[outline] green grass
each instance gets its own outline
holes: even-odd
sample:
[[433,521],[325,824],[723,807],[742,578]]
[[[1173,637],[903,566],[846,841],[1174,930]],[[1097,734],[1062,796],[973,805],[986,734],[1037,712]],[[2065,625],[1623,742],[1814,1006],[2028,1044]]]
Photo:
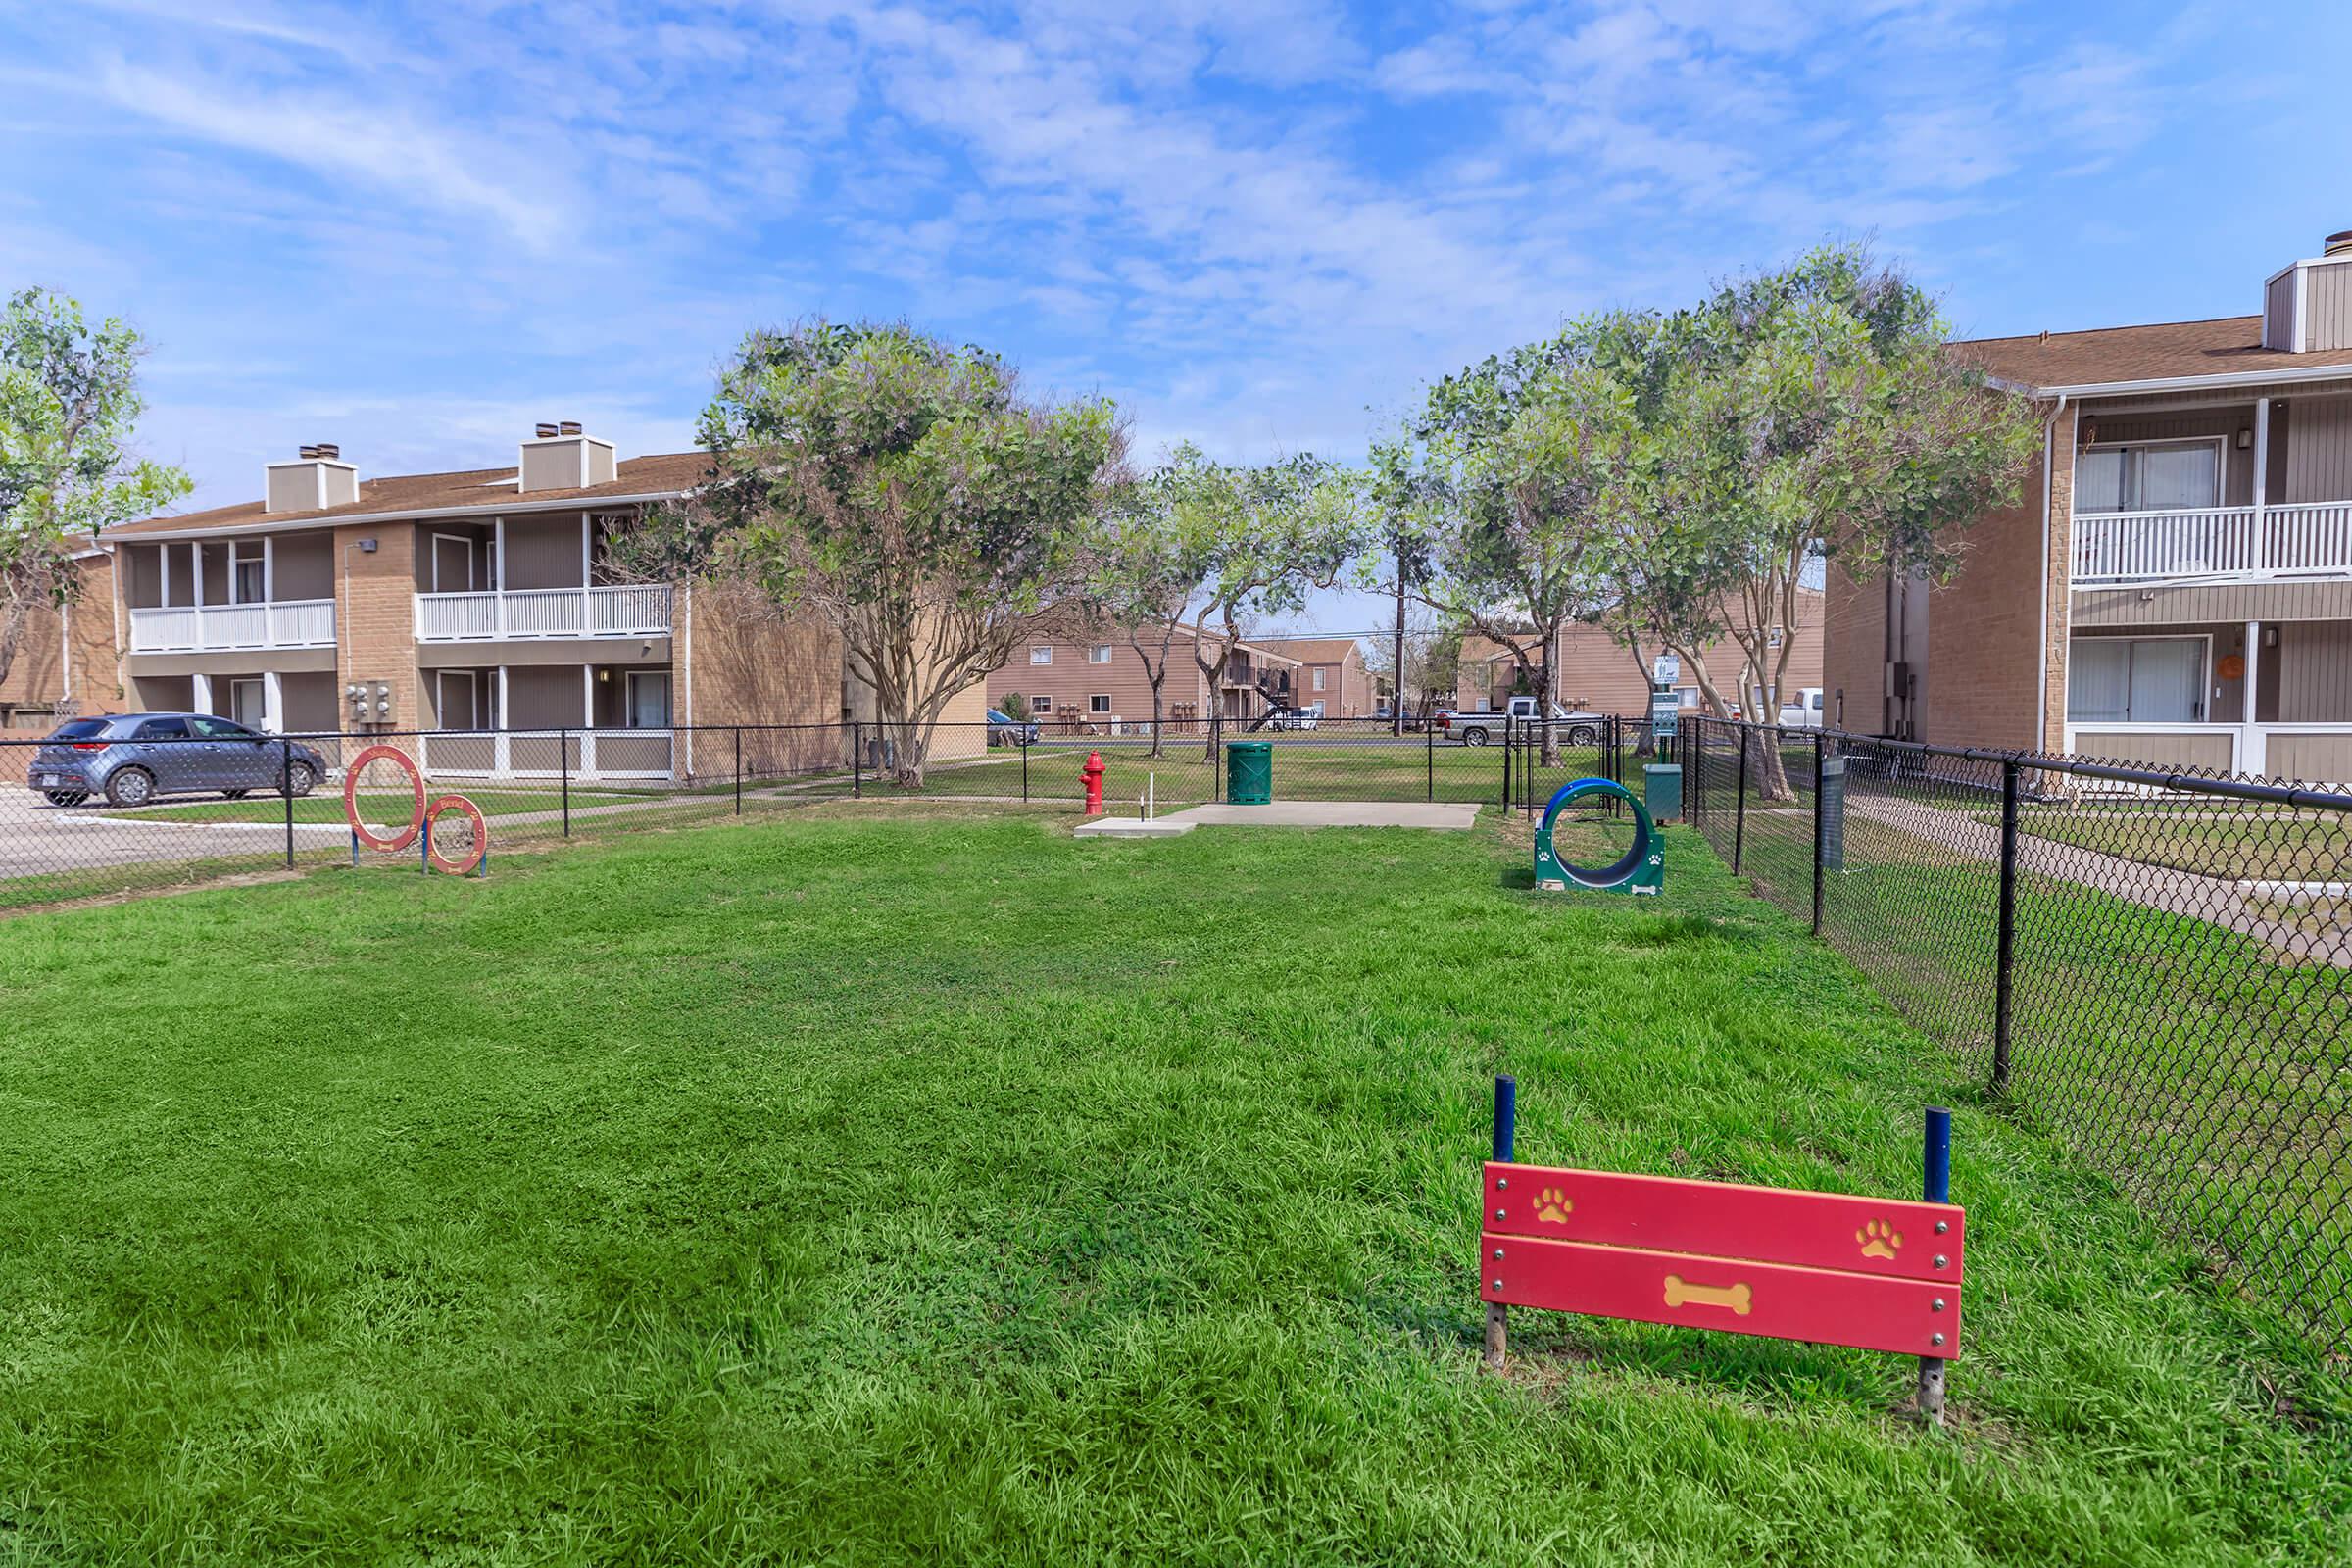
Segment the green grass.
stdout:
[[[1077,842],[1033,816],[876,816],[868,806],[505,858],[488,881],[340,872],[0,925],[0,1144],[11,1152],[0,1232],[0,1538],[20,1560],[876,1562],[2191,1563],[2340,1558],[2352,1490],[2352,1404],[2315,1354],[2048,1142],[1977,1107],[1954,1063],[1678,831],[1661,901],[1534,895],[1515,835],[1209,831],[1166,843]],[[1493,1071],[1519,1075],[1522,1158],[1886,1194],[1915,1192],[1919,1106],[1957,1101],[1954,1194],[1971,1207],[1967,1335],[1946,1434],[1922,1434],[1895,1411],[1911,1366],[1879,1354],[1518,1312],[1509,1378],[1478,1373],[1476,1174]]]
[[[119,814],[145,819],[207,822],[282,822],[287,805],[281,796],[266,795],[235,801],[220,800],[155,807]],[[442,793],[460,793],[473,801],[486,817],[545,811],[560,811],[564,803],[561,791],[485,788],[460,782],[428,786],[428,799]],[[414,808],[414,794],[403,792],[368,793],[355,798],[364,821],[373,824],[407,823]],[[297,799],[292,804],[296,823],[345,822],[347,810],[339,788]],[[573,809],[645,800],[645,795],[574,787],[569,794]]]
[[[1499,802],[1504,764],[1501,746],[1424,745],[1421,737],[1348,742],[1318,741],[1312,734],[1246,735],[1236,732],[1225,739],[1271,741],[1276,799],[1476,802]],[[1025,749],[1030,797],[1076,800],[1084,794],[1081,770],[1090,755],[1099,753],[1104,760],[1104,797],[1111,808],[1129,815],[1150,781],[1162,808],[1172,808],[1212,800],[1222,760],[1212,770],[1205,739],[1170,737],[1158,759],[1150,756],[1149,742],[1123,739],[1057,741]],[[927,793],[1021,794],[1023,756],[1006,748],[970,760],[941,762],[929,772]],[[1594,748],[1570,749],[1569,758],[1592,759]]]
[[[2022,832],[2136,861],[2232,880],[2352,881],[2352,817],[2286,808],[2207,800],[2194,806],[2171,806],[2143,802],[2029,806],[2019,812]],[[1998,825],[1999,812],[1977,813],[1979,820]]]

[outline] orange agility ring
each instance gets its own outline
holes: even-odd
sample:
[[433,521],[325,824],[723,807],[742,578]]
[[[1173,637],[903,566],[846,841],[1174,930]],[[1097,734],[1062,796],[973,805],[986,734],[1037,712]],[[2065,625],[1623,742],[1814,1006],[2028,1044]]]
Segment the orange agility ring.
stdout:
[[[487,845],[486,823],[477,806],[464,795],[448,794],[434,799],[424,811],[425,853],[432,865],[450,874],[466,875],[480,866],[486,855]],[[469,857],[462,860],[452,860],[443,857],[431,827],[442,815],[451,810],[461,811],[472,825],[472,847]]]
[[[426,821],[426,792],[421,773],[413,759],[394,746],[378,744],[363,748],[345,767],[344,799],[348,823],[356,839],[374,850],[399,851],[414,842]],[[394,761],[408,774],[414,793],[414,808],[407,827],[391,838],[376,836],[361,818],[356,800],[360,775],[369,762],[380,760]]]

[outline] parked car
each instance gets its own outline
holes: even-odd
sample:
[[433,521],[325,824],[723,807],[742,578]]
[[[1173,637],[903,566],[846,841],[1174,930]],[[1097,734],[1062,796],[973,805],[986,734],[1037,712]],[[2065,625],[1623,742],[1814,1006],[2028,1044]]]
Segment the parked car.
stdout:
[[1782,727],[1810,728],[1822,728],[1824,715],[1823,688],[1800,688],[1791,700],[1783,702],[1779,710],[1778,721]]
[[[1503,739],[1507,728],[1531,726],[1539,722],[1539,700],[1531,696],[1510,697],[1504,710],[1477,711],[1441,710],[1437,720],[1447,737],[1468,746],[1481,746]],[[1559,729],[1562,743],[1573,746],[1592,745],[1598,740],[1607,719],[1605,714],[1582,710],[1573,711],[1556,703],[1552,704],[1550,723]]]
[[1318,728],[1321,716],[1317,710],[1305,708],[1290,707],[1273,709],[1268,714],[1262,727],[1269,730],[1286,731],[1310,731]]
[[1027,746],[1038,740],[1040,733],[1039,725],[1032,721],[1014,719],[1003,711],[992,708],[987,712],[989,746]]
[[26,776],[29,785],[55,807],[75,807],[98,794],[117,807],[140,807],[161,796],[217,791],[233,800],[255,791],[308,796],[328,771],[323,755],[306,743],[284,740],[215,715],[180,712],[143,712],[70,720],[49,736],[35,752]]

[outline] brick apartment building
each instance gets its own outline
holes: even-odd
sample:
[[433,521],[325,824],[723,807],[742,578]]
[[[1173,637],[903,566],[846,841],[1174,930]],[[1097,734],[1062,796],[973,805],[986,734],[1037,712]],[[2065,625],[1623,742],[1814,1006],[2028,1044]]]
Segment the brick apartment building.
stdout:
[[1380,700],[1360,643],[1356,638],[1268,637],[1256,639],[1256,646],[1300,662],[1293,683],[1293,704],[1311,709],[1320,706],[1322,716],[1338,718],[1373,717]]
[[[56,645],[77,651],[54,685],[72,710],[188,710],[289,733],[416,731],[426,769],[451,776],[528,777],[568,768],[583,776],[687,779],[733,768],[734,736],[690,734],[688,725],[833,725],[873,716],[871,694],[847,675],[839,637],[813,618],[784,619],[724,590],[617,580],[609,569],[610,543],[653,507],[682,498],[703,476],[710,461],[701,452],[616,460],[612,446],[563,423],[520,443],[514,467],[364,479],[333,446],[305,447],[297,460],[268,465],[260,499],[107,529],[84,560],[83,595],[67,612]],[[842,751],[836,729],[746,736],[745,760],[765,767],[813,765]],[[985,698],[976,686],[951,704],[938,756],[978,749]]]
[[2352,781],[2352,233],[2331,235],[2320,257],[2291,262],[2264,281],[2259,315],[1976,341],[1955,346],[1987,370],[2003,393],[2031,400],[2043,419],[2041,452],[2019,502],[1974,523],[1962,570],[1946,585],[1830,575],[1827,630],[1830,719],[1851,729],[1945,744],[2059,750],[2136,761],[2339,782]]
[[[1597,626],[1579,624],[1566,629],[1559,642],[1558,701],[1568,709],[1632,715],[1647,711],[1650,688],[1647,672],[1659,649],[1646,646],[1637,655]],[[1498,707],[1521,687],[1518,666],[1509,649],[1475,633],[1464,638],[1458,664],[1457,708],[1475,710]],[[1791,700],[1802,688],[1822,686],[1824,596],[1819,590],[1798,589],[1795,639],[1781,692],[1769,694],[1778,701]],[[1753,681],[1743,678],[1744,654],[1728,636],[1703,649],[1710,676],[1728,700]],[[1677,687],[1683,709],[1694,710],[1701,705],[1694,669],[1685,666]]]
[[[1161,658],[1156,631],[1146,631],[1142,641],[1151,654],[1149,662],[1124,633],[1107,629],[1098,636],[1072,641],[1043,639],[1032,642],[1014,661],[987,676],[988,705],[1002,710],[1017,695],[1033,717],[1056,730],[1109,735],[1152,722],[1153,708],[1149,670]],[[1242,642],[1213,693],[1195,657],[1195,638],[1214,650],[1218,635],[1174,627],[1161,693],[1161,717],[1169,724],[1205,720],[1214,712],[1228,722],[1247,722],[1273,707],[1297,703],[1307,666],[1301,660],[1264,643]]]

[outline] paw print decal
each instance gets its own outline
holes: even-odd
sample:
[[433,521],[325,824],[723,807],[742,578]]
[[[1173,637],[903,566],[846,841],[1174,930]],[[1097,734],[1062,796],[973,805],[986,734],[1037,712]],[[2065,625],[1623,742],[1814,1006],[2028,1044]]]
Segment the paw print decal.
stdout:
[[1562,1189],[1550,1187],[1541,1191],[1535,1210],[1538,1221],[1556,1223],[1565,1223],[1573,1208],[1573,1203]]
[[1873,1218],[1855,1233],[1855,1240],[1860,1245],[1861,1256],[1894,1260],[1903,1240],[1901,1234],[1893,1229],[1891,1222]]

